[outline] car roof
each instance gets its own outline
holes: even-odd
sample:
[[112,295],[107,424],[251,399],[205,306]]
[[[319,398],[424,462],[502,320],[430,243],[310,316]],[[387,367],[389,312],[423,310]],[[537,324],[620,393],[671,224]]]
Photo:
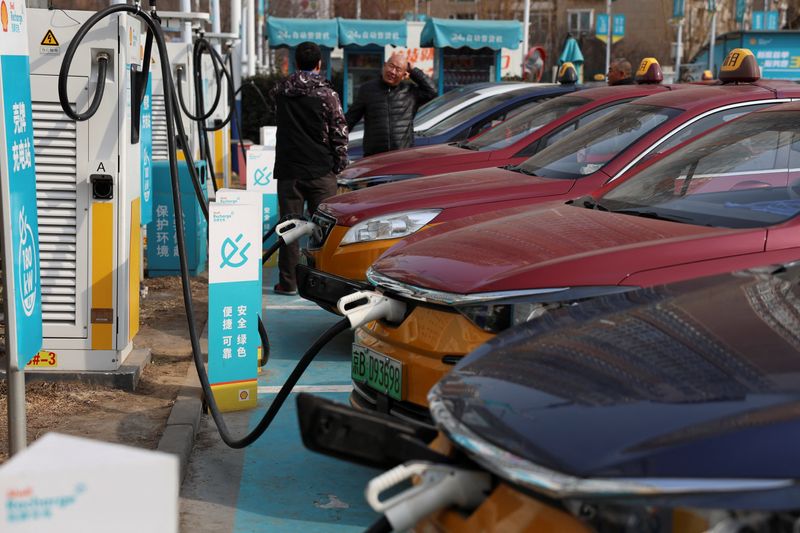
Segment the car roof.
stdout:
[[721,106],[726,104],[757,99],[784,98],[800,98],[800,85],[759,81],[754,83],[743,84],[707,85],[703,86],[693,85],[685,88],[680,91],[659,93],[642,99],[636,103],[671,107],[688,110]]

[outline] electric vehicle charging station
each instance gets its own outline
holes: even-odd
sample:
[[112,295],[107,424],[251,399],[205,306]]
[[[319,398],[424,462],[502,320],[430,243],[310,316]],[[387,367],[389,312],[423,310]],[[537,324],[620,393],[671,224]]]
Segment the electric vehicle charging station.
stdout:
[[109,98],[102,98],[94,116],[83,123],[70,119],[60,107],[57,87],[62,55],[73,36],[94,12],[28,9],[28,36],[30,52],[33,126],[35,142],[37,202],[41,251],[43,350],[27,369],[34,371],[116,371],[132,349],[132,339],[139,327],[140,225],[140,147],[132,141],[138,134],[138,113],[131,108],[132,72],[141,69],[140,22],[126,14],[115,14],[90,29],[87,42],[77,50],[67,85],[69,100],[77,111],[86,109],[98,88],[102,60],[108,63],[102,87]]
[[[151,62],[151,73],[153,80],[153,96],[152,100],[153,112],[153,161],[159,161],[168,160],[166,117],[164,98],[164,82],[160,67],[160,58],[153,54]],[[191,113],[195,113],[194,88],[192,53],[192,45],[181,42],[168,42],[167,48],[172,74],[175,80],[181,77],[182,83],[176,85],[176,90],[181,91],[185,103]],[[187,136],[189,140],[191,152],[194,158],[198,157],[197,135],[194,122],[184,115],[187,125]]]

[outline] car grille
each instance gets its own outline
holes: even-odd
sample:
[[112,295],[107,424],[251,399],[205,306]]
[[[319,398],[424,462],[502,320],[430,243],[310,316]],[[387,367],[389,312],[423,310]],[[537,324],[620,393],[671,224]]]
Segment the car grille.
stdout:
[[309,249],[318,249],[322,247],[336,223],[336,219],[318,212],[312,216],[312,222],[320,228],[320,231],[314,231],[309,239],[308,244]]

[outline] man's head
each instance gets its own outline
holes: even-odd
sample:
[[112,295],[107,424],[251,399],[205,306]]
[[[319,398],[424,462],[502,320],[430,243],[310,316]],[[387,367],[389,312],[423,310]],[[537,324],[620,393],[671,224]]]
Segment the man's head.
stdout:
[[607,79],[608,85],[616,85],[624,81],[632,78],[632,66],[630,62],[624,58],[620,58],[613,61],[610,66],[607,75]]
[[319,47],[317,44],[310,42],[302,42],[295,48],[295,62],[298,70],[307,71],[319,71],[321,67],[321,52]]
[[385,83],[391,86],[396,86],[408,75],[408,60],[406,55],[402,52],[398,52],[394,52],[384,64],[382,72],[382,78]]

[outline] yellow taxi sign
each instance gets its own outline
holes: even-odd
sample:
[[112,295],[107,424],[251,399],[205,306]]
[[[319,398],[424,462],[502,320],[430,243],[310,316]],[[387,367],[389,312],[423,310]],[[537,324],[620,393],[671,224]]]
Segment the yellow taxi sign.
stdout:
[[721,65],[719,79],[724,83],[749,82],[757,81],[760,77],[760,70],[753,52],[745,48],[737,48],[730,51]]
[[646,57],[641,62],[635,76],[635,81],[640,84],[646,84],[650,83],[655,84],[663,82],[663,73],[657,59],[653,57]]
[[658,64],[658,62],[655,58],[651,57],[647,57],[642,60],[638,69],[635,76],[644,76],[653,64]]
[[564,62],[559,69],[557,78],[559,83],[566,84],[575,84],[578,80],[577,70],[572,62]]
[[722,63],[721,70],[725,72],[729,72],[737,70],[742,66],[746,57],[754,57],[753,53],[749,49],[743,48],[732,49],[728,54]]

